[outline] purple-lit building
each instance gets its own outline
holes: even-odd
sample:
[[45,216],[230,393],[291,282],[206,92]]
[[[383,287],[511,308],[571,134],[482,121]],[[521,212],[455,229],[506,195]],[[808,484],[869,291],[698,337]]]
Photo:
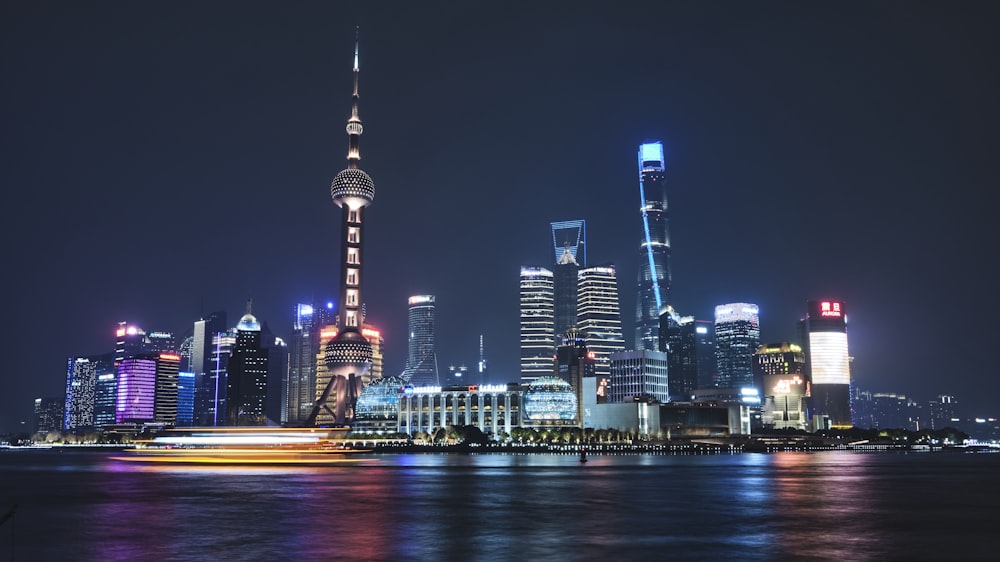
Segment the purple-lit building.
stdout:
[[133,357],[121,360],[118,366],[118,395],[116,407],[116,424],[153,422],[154,417],[157,361],[152,357]]

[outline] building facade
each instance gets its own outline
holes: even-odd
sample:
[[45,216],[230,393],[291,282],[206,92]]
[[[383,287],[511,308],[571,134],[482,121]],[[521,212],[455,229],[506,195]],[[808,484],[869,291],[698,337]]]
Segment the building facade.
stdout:
[[811,384],[813,415],[825,416],[834,428],[844,428],[853,426],[850,385],[851,381],[847,334],[846,307],[843,302],[831,300],[813,300],[807,302],[807,314],[800,322],[801,336],[806,357],[806,374]]
[[753,369],[755,385],[762,400],[761,424],[766,428],[807,430],[809,426],[807,401],[810,394],[810,385],[805,372],[805,355],[800,345],[786,342],[759,346],[753,357]]
[[577,326],[585,337],[587,348],[595,354],[595,376],[607,378],[611,376],[610,354],[625,350],[622,328],[617,279],[614,265],[609,265],[590,267],[580,269],[578,279],[578,313]]
[[653,401],[667,404],[670,400],[668,373],[667,353],[652,350],[614,352],[610,357],[611,374],[609,403],[619,403],[641,401]]
[[668,223],[668,212],[664,155],[662,142],[657,141],[641,144],[638,151],[639,193],[641,204],[642,233],[640,249],[635,322],[636,320],[635,350],[660,350],[659,332],[660,316],[670,302],[670,290],[671,282],[670,259],[671,250]]
[[250,310],[249,302],[247,312],[240,320],[235,329],[235,341],[228,361],[227,374],[226,426],[253,426],[266,425],[266,411],[268,388],[268,375],[269,353],[262,345],[261,336],[261,326]]
[[218,335],[227,329],[227,314],[223,311],[216,311],[194,322],[192,338],[190,369],[195,375],[195,389],[194,424],[202,426],[216,426],[217,399],[219,392],[219,383],[214,369],[215,341]]
[[474,426],[495,439],[510,433],[513,428],[520,427],[521,419],[521,386],[514,384],[459,387],[415,387],[407,384],[399,398],[398,431],[412,435],[421,432],[431,434],[438,429],[450,426]]
[[574,220],[551,223],[553,246],[555,253],[555,264],[553,268],[554,324],[554,330],[556,346],[568,329],[576,325],[577,319],[578,275],[581,264],[585,266],[585,220]]
[[694,389],[714,386],[716,366],[714,335],[714,327],[712,321],[696,320],[691,316],[678,316],[669,305],[661,316],[659,333],[661,349],[665,351],[668,357],[669,389],[672,400],[689,400]]
[[759,310],[757,304],[745,303],[733,303],[716,306],[714,328],[717,377],[716,386],[723,388],[740,388],[753,386],[753,354],[760,346]]
[[408,298],[408,336],[407,359],[404,373],[404,377],[412,384],[416,386],[434,386],[440,384],[437,365],[437,358],[435,346],[435,295],[415,295]]
[[570,328],[562,339],[562,343],[556,348],[556,365],[555,376],[570,384],[576,397],[578,410],[576,416],[576,420],[580,421],[584,419],[583,405],[584,401],[583,394],[583,383],[585,378],[593,378],[597,375],[595,369],[596,363],[594,354],[588,350],[585,337],[579,329]]
[[156,358],[151,356],[137,356],[123,358],[118,365],[118,379],[115,424],[142,424],[154,422],[156,381]]
[[62,429],[73,430],[93,427],[94,423],[95,390],[97,373],[97,365],[86,357],[70,357],[67,362],[67,369],[65,387],[64,419]]
[[554,366],[555,335],[554,330],[554,274],[546,268],[531,266],[525,266],[520,269],[520,375],[522,384],[527,384],[540,377],[552,375]]
[[174,352],[161,352],[155,354],[156,362],[156,374],[154,408],[154,423],[170,426],[176,426],[178,410],[178,397],[179,371],[181,356]]

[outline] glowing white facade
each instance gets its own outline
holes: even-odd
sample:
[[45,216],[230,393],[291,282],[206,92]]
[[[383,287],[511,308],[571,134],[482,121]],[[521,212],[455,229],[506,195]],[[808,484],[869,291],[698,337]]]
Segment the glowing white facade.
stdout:
[[813,384],[842,384],[846,385],[850,383],[850,377],[847,334],[835,332],[811,332],[809,336],[809,345]]
[[811,384],[812,393],[810,401],[813,419],[817,416],[825,417],[831,427],[851,427],[853,423],[850,394],[850,358],[848,353],[846,307],[843,302],[827,299],[807,302],[807,313],[800,323],[801,332],[800,336],[805,344],[807,375]]
[[554,280],[552,271],[539,267],[522,267],[520,273],[520,338],[521,382],[527,384],[543,376],[551,376],[554,372],[554,348],[555,344],[554,325]]
[[623,351],[625,347],[621,324],[621,317],[616,272],[614,266],[599,266],[581,269],[578,274],[578,302],[577,327],[584,335],[587,348],[595,354],[595,373],[597,377],[609,378],[611,373],[610,358],[611,353]]

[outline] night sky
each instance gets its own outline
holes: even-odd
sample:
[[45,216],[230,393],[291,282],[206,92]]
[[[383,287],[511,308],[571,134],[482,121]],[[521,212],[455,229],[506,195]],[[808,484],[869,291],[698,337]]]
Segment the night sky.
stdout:
[[252,296],[255,315],[281,337],[289,337],[294,303],[338,294],[339,214],[329,197],[329,181],[345,166],[354,27],[361,26],[361,166],[375,180],[376,196],[367,218],[365,296],[368,318],[386,337],[386,374],[399,374],[406,355],[406,298],[413,294],[436,294],[438,364],[475,363],[483,333],[493,382],[518,380],[518,266],[552,264],[549,222],[586,219],[589,264],[616,264],[627,344],[631,345],[641,227],[635,151],[643,140],[662,139],[667,156],[674,308],[710,320],[716,304],[742,301],[760,304],[762,341],[794,340],[808,298],[845,300],[854,382],[873,391],[903,393],[923,402],[940,393],[955,394],[971,415],[999,414],[1000,379],[994,354],[1000,334],[989,271],[1000,254],[993,220],[1000,121],[999,6],[996,2],[605,2],[601,3],[513,2],[300,2],[4,2],[0,12],[3,233],[4,357],[0,378],[0,431],[30,429],[33,398],[62,395],[68,356],[110,352],[118,320],[182,335],[202,313],[225,309],[234,325]]

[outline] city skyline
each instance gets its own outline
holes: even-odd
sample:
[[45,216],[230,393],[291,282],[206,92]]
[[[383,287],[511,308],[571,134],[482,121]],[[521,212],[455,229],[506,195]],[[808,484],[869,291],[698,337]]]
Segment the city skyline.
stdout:
[[[385,339],[385,375],[400,374],[406,356],[406,296],[436,294],[436,342],[441,364],[475,363],[482,333],[493,382],[518,380],[517,274],[522,263],[551,263],[550,223],[586,220],[588,261],[616,265],[625,335],[634,331],[636,253],[635,146],[654,138],[663,140],[671,211],[671,301],[678,313],[708,320],[715,305],[743,301],[760,304],[761,341],[797,341],[796,326],[809,300],[831,299],[848,303],[852,380],[871,391],[958,396],[961,405],[995,413],[998,385],[988,353],[997,329],[978,313],[989,295],[981,262],[998,249],[985,218],[1000,89],[988,53],[996,42],[987,25],[997,8],[970,2],[962,11],[896,4],[821,7],[782,3],[721,9],[683,4],[642,4],[644,19],[621,7],[603,10],[527,5],[509,15],[496,8],[400,4],[389,21],[363,8],[222,3],[200,7],[5,5],[3,69],[11,84],[3,95],[4,183],[24,197],[3,232],[11,247],[2,288],[14,309],[3,335],[15,354],[0,378],[0,432],[30,420],[32,400],[63,392],[67,358],[112,352],[117,322],[180,333],[216,309],[236,318],[249,294],[259,320],[287,340],[296,304],[338,294],[337,230],[328,191],[330,174],[343,162],[342,126],[350,111],[344,70],[357,24],[365,42],[366,170],[379,179],[380,200],[370,213],[364,306]],[[955,355],[963,357],[962,372],[952,373]]]

